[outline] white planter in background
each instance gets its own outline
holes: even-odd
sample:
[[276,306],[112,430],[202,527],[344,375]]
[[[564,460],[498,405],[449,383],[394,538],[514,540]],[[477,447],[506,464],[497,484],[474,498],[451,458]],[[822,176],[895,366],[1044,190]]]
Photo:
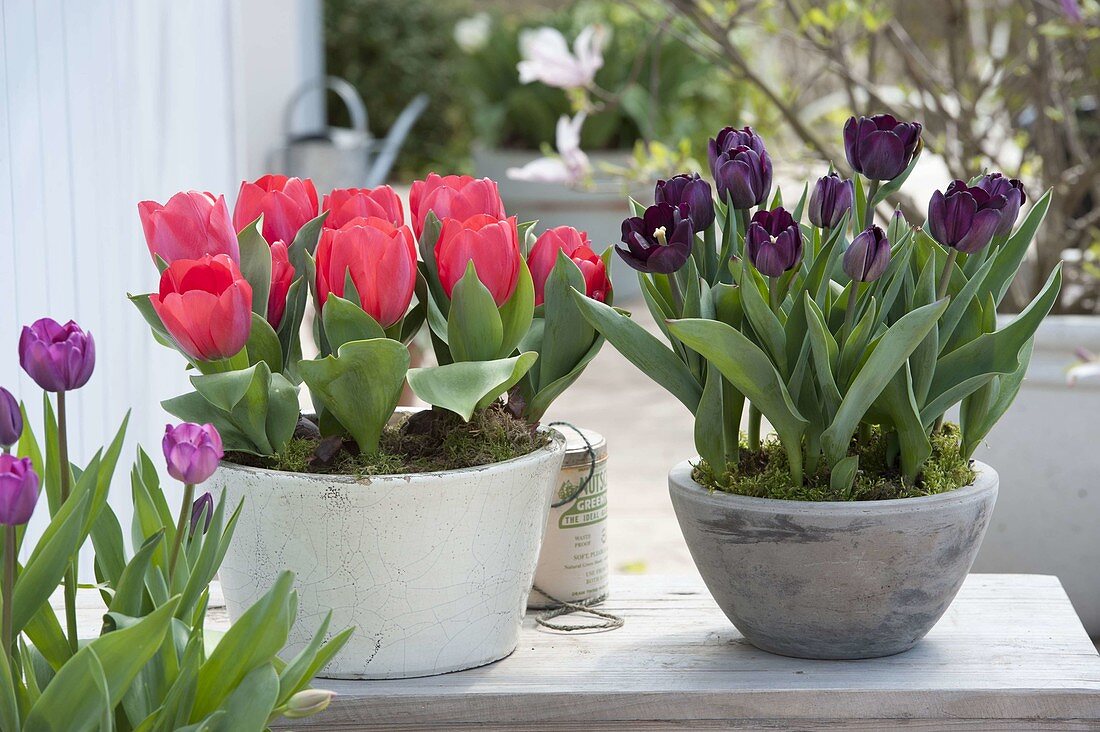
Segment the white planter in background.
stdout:
[[1081,347],[1100,352],[1100,317],[1080,316],[1049,317],[1038,329],[1031,365],[1016,401],[973,455],[977,460],[997,466],[1001,476],[1000,496],[973,572],[1049,573],[1059,577],[1091,636],[1100,636],[1100,379],[1080,381],[1072,386],[1066,384],[1066,368],[1075,361],[1074,348]]
[[268,589],[282,570],[294,571],[299,600],[297,621],[291,631],[287,653],[290,658],[308,642],[328,610],[333,610],[331,633],[350,626],[356,630],[343,650],[320,674],[327,677],[377,679],[431,675],[480,666],[507,656],[516,646],[549,509],[565,449],[564,439],[554,432],[551,444],[533,453],[508,461],[466,470],[367,478],[286,473],[223,464],[212,480],[213,491],[225,490],[230,507],[243,500],[243,508],[220,574],[228,611],[234,621]]

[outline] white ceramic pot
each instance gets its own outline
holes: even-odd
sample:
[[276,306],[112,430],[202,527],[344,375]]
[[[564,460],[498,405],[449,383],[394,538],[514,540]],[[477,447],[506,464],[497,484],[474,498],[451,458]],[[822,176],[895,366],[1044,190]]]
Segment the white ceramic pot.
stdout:
[[243,508],[220,574],[228,611],[233,621],[266,591],[280,571],[294,571],[299,600],[298,615],[287,646],[288,659],[306,644],[327,612],[333,610],[332,631],[354,626],[355,631],[345,648],[320,674],[325,677],[375,679],[432,675],[480,666],[505,657],[515,650],[553,493],[565,450],[565,440],[555,432],[549,445],[521,458],[465,470],[363,478],[286,473],[224,464],[212,479],[212,489],[225,491],[229,506],[243,501]]
[[1081,347],[1100,353],[1100,316],[1060,316],[1047,318],[1037,332],[1032,360],[1017,400],[974,453],[977,459],[997,466],[1001,476],[1000,496],[984,542],[973,569],[977,572],[1037,573],[1058,575],[1091,636],[1100,637],[1100,532],[1096,529],[1100,510],[1100,379],[1083,380],[1070,387],[1066,382],[1066,368],[1075,362],[1074,348]]

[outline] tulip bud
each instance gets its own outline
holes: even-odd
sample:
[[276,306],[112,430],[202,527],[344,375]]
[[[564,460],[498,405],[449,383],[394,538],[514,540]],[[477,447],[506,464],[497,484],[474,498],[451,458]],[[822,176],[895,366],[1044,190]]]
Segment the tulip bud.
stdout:
[[853,280],[861,282],[868,282],[876,280],[881,276],[889,264],[891,253],[891,246],[883,229],[877,225],[873,225],[856,236],[845,252],[843,259],[843,267],[846,274]]
[[23,430],[23,419],[19,404],[14,397],[7,389],[0,387],[0,447],[9,448],[18,442]]
[[818,179],[809,200],[808,216],[812,224],[819,228],[831,228],[838,225],[844,216],[852,207],[854,199],[854,181],[841,179],[835,171],[828,174]]
[[201,519],[203,522],[200,534],[205,535],[210,526],[213,510],[214,512],[214,501],[210,492],[206,492],[193,502],[189,533],[189,538],[193,536]]
[[772,164],[761,137],[749,127],[739,130],[727,127],[708,143],[708,157],[712,173],[720,199],[729,202],[735,209],[745,209],[765,203],[770,192],[772,181]]
[[443,219],[440,234],[434,250],[439,279],[447,296],[451,298],[454,287],[465,274],[468,263],[473,262],[478,279],[489,290],[498,308],[510,299],[518,283],[521,260],[515,216],[501,221],[490,215],[478,214],[462,222],[452,218]]
[[361,308],[384,328],[399,322],[406,314],[414,292],[417,274],[417,258],[412,234],[407,226],[396,226],[385,219],[373,218],[355,218],[339,229],[326,229],[322,232],[316,253],[317,275],[316,288],[322,309],[330,294],[347,299],[345,285],[349,274],[355,288]]
[[948,187],[946,193],[936,191],[930,201],[928,215],[928,228],[933,238],[942,245],[969,254],[979,251],[988,246],[1001,225],[1004,210],[1009,202],[1005,195],[992,195],[981,187],[969,187],[962,180],[955,180]]
[[39,479],[33,468],[30,458],[18,458],[9,454],[1,454],[0,459],[0,525],[13,526],[26,524],[31,518],[38,497]]
[[70,391],[85,386],[95,367],[95,344],[91,334],[84,331],[72,320],[63,325],[49,318],[42,318],[23,328],[18,347],[20,363],[25,372],[44,390],[52,392]]
[[605,264],[601,258],[593,252],[587,233],[578,231],[572,227],[562,226],[549,229],[539,236],[528,257],[527,262],[532,278],[535,291],[535,305],[543,304],[545,284],[557,261],[559,252],[564,252],[580,269],[585,281],[586,296],[604,303],[611,290],[611,283],[607,276]]
[[203,361],[213,361],[232,357],[241,351],[248,339],[251,327],[252,289],[234,262],[224,255],[193,260],[176,260],[162,273],[159,292],[150,296],[150,303],[179,347],[192,358]]
[[206,481],[216,470],[224,454],[221,437],[216,428],[210,424],[201,425],[186,422],[178,425],[167,425],[162,443],[162,447],[169,474],[181,482],[194,485]]
[[844,143],[847,160],[853,169],[871,180],[886,181],[896,178],[908,167],[916,152],[920,139],[922,126],[919,122],[904,123],[887,114],[868,117],[850,117],[844,127]]
[[138,204],[138,211],[149,250],[155,261],[158,256],[168,264],[178,259],[195,259],[207,255],[225,254],[238,263],[240,258],[238,241],[224,196],[215,199],[211,194],[193,190],[174,194],[164,206],[154,201],[143,201]]
[[415,234],[419,238],[429,211],[433,213],[439,221],[449,218],[462,222],[478,215],[486,215],[500,221],[507,217],[496,183],[488,178],[478,179],[459,175],[440,176],[431,172],[425,180],[413,182],[410,192],[410,211]]
[[336,696],[335,692],[318,689],[305,689],[291,696],[287,703],[284,716],[288,718],[303,718],[320,712],[328,707],[332,699]]
[[673,206],[687,205],[688,213],[694,232],[699,233],[709,228],[716,218],[710,184],[701,178],[698,173],[677,175],[668,180],[658,180],[655,189],[655,203],[666,203]]
[[292,243],[299,229],[318,215],[318,198],[313,182],[309,179],[290,178],[282,175],[266,175],[253,182],[242,182],[234,211],[233,222],[238,233],[263,214],[262,235],[269,243],[280,241]]
[[271,280],[268,299],[267,320],[273,329],[278,329],[285,311],[288,292],[293,280],[295,271],[289,260],[288,246],[280,240],[271,245],[270,249],[272,261]]
[[630,217],[622,222],[622,240],[626,248],[616,245],[616,250],[627,265],[641,272],[665,274],[676,272],[684,266],[691,254],[695,236],[687,205],[672,206],[666,203],[659,203],[646,209],[642,217]]
[[358,218],[378,218],[386,220],[398,227],[404,225],[404,219],[402,205],[399,197],[389,185],[383,185],[372,189],[363,188],[335,189],[323,199],[322,210],[329,213],[324,222],[324,228],[339,229],[352,220]]
[[757,270],[769,277],[778,277],[798,265],[801,260],[803,251],[801,231],[798,224],[789,212],[779,207],[771,211],[758,211],[752,218],[745,237],[747,254],[750,261]]
[[1010,234],[1019,214],[1021,207],[1026,201],[1026,193],[1020,180],[1006,178],[1000,173],[991,173],[982,177],[977,183],[977,187],[983,189],[992,197],[1000,195],[1005,196],[1007,202],[1002,211],[1001,222],[994,236],[1006,236]]

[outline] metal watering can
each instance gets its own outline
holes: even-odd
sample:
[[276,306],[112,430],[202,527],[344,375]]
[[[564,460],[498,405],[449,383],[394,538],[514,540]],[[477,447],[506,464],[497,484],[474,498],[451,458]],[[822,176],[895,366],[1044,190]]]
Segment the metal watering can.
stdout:
[[[406,106],[384,138],[373,138],[369,130],[367,110],[361,97],[352,84],[342,78],[330,76],[306,82],[291,96],[284,112],[285,145],[277,154],[278,166],[291,176],[312,178],[319,191],[346,188],[374,187],[384,182],[412,126],[428,105],[428,96],[419,94]],[[350,113],[352,128],[327,126],[314,132],[297,132],[293,131],[294,115],[299,105],[310,93],[334,91]]]

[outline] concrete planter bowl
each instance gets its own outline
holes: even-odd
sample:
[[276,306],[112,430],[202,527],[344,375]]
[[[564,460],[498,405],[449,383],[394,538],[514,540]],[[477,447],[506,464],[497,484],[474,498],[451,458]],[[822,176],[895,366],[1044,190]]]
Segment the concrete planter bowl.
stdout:
[[379,679],[434,675],[483,665],[507,656],[515,649],[565,448],[564,438],[554,432],[549,445],[517,459],[464,470],[364,478],[288,473],[224,464],[211,480],[211,490],[225,492],[229,506],[244,503],[220,576],[229,615],[234,621],[269,588],[281,570],[295,572],[299,613],[287,646],[288,659],[308,642],[326,612],[333,611],[331,629],[355,628],[349,643],[319,675],[332,678]]
[[738,630],[757,648],[782,655],[818,659],[854,659],[886,656],[908,650],[932,628],[952,601],[972,565],[991,516],[998,489],[997,472],[978,462],[974,484],[934,496],[884,501],[846,502],[803,502],[747,497],[710,491],[691,479],[692,464],[685,460],[669,473],[670,492],[677,518],[694,561],[713,597]]

